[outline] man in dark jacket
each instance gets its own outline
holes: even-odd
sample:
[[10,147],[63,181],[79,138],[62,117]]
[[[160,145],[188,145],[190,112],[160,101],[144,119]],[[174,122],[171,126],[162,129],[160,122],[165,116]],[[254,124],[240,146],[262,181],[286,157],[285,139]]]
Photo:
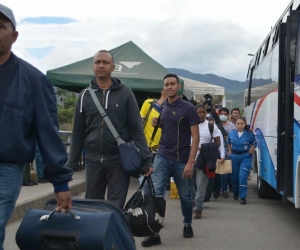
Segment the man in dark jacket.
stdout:
[[[106,188],[108,188],[107,195],[107,199],[116,202],[122,210],[123,208],[127,194],[130,177],[123,171],[116,141],[106,123],[102,118],[92,98],[87,87],[80,94],[76,105],[70,152],[67,165],[72,168],[76,167],[79,161],[83,146],[86,148],[85,168],[86,172],[86,198],[93,199],[104,199]],[[148,174],[152,173],[152,155],[148,148],[144,134],[138,106],[135,98],[131,90],[122,82],[118,79],[110,76],[115,68],[113,56],[107,51],[103,50],[96,53],[93,60],[93,69],[95,76],[90,85],[121,138],[125,141],[134,141],[137,146],[140,150],[145,169],[149,170]]]
[[3,245],[5,233],[5,227],[8,220],[13,212],[16,201],[19,195],[23,179],[23,170],[25,163],[33,161],[35,155],[36,139],[38,143],[45,163],[44,178],[53,183],[58,205],[57,211],[61,211],[65,212],[65,209],[72,207],[70,194],[68,184],[72,177],[72,170],[63,166],[67,159],[65,148],[58,134],[58,125],[56,101],[56,96],[53,88],[51,84],[43,74],[31,65],[16,56],[11,52],[12,44],[17,40],[18,34],[16,30],[16,22],[12,10],[1,4],[0,5],[0,250],[3,250]]

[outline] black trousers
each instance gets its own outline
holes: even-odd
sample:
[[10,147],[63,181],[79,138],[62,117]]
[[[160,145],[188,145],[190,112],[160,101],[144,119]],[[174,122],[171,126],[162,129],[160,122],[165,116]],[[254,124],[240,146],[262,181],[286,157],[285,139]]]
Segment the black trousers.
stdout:
[[105,199],[106,190],[107,188],[107,200],[115,202],[122,210],[125,203],[129,185],[130,177],[124,172],[122,168],[120,159],[118,159],[107,161],[103,161],[103,163],[93,161],[86,158],[85,166],[86,176],[86,193],[85,198],[90,199]]

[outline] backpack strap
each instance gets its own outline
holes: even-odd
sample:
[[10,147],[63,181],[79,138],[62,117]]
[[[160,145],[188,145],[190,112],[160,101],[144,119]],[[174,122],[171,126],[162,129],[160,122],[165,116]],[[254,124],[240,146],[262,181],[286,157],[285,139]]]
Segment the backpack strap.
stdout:
[[157,101],[157,99],[155,99],[151,102],[148,103],[151,103],[146,115],[143,126],[145,129],[146,124],[152,109],[153,109],[154,105]]
[[154,128],[151,138],[149,144],[149,148],[151,148],[151,146],[156,134],[159,127],[160,121],[160,114],[157,120],[157,124]]
[[213,136],[214,124],[209,122],[208,125],[211,137],[211,143],[213,139]]

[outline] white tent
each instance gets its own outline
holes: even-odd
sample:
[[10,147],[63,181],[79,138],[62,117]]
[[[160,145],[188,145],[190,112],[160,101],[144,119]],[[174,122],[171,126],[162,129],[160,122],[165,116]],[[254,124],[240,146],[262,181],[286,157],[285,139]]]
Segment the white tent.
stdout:
[[226,106],[226,101],[225,88],[220,86],[215,85],[202,82],[186,78],[180,76],[184,81],[184,85],[194,93],[194,99],[197,101],[203,101],[203,95],[208,94],[212,95],[213,99],[213,104],[222,104],[222,106]]

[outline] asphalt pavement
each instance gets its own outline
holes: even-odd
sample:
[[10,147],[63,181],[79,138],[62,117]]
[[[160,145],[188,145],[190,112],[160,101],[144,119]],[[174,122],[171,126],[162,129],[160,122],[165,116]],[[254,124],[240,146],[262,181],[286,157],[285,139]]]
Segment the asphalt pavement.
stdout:
[[[239,201],[234,200],[232,194],[227,199],[220,197],[217,199],[211,198],[210,202],[206,202],[202,218],[198,220],[193,220],[194,237],[190,239],[186,239],[182,237],[183,225],[179,199],[169,199],[169,192],[167,192],[167,204],[166,217],[164,227],[161,231],[162,245],[152,246],[152,249],[177,250],[203,249],[204,250],[255,250],[296,250],[300,249],[300,210],[296,210],[293,204],[278,200],[258,199],[256,191],[256,177],[253,175],[249,185],[247,200],[247,205],[240,205]],[[7,228],[7,234],[4,246],[6,250],[18,250],[14,238],[18,227],[20,223],[20,220],[10,222]],[[127,198],[129,199],[138,188],[138,181],[132,178]],[[32,188],[30,194],[36,189],[36,196],[41,196],[43,185],[48,185],[52,188],[50,184],[39,184],[38,186],[25,188],[27,189]],[[144,249],[140,244],[143,238],[136,237],[137,249]],[[84,181],[84,174],[78,173],[76,180],[77,182]],[[84,194],[77,191],[78,195],[84,197]],[[53,189],[47,190],[53,192]]]

